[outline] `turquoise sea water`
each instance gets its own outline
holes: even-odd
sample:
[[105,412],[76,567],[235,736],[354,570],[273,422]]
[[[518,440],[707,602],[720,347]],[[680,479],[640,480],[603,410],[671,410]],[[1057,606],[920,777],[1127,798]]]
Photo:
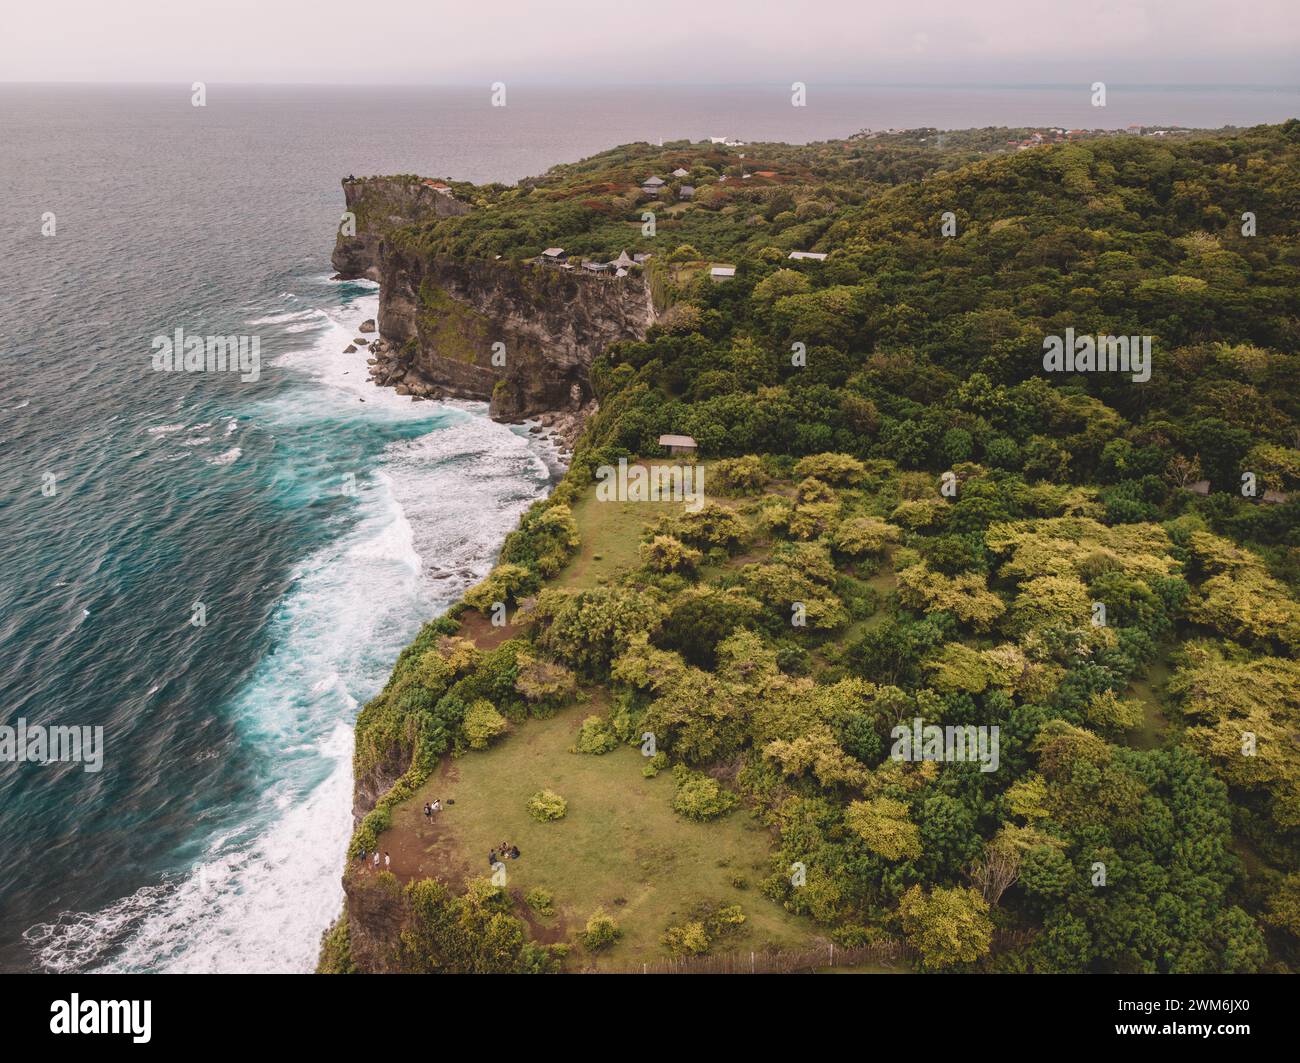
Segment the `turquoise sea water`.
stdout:
[[[330,281],[328,260],[345,174],[416,172],[473,180],[512,180],[631,139],[716,136],[802,140],[843,136],[863,127],[1086,122],[1086,94],[1064,90],[810,89],[810,108],[796,112],[775,88],[511,92],[511,106],[493,111],[478,90],[209,89],[207,108],[191,108],[189,87],[0,86],[0,254],[9,267],[0,304],[0,721],[103,726],[105,768],[0,764],[0,967],[107,970],[308,970],[342,896],[338,882],[350,823],[351,723],[417,629],[487,570],[503,536],[554,476],[553,458],[524,430],[490,423],[481,405],[416,403],[368,385],[363,356],[340,353],[378,303],[373,285]],[[1296,93],[1196,91],[1112,95],[1106,124],[1268,122],[1295,114]],[[262,376],[153,373],[151,339],[176,330],[258,336]],[[190,624],[196,601],[205,605],[207,626]],[[45,213],[56,216],[55,236],[40,235]]]

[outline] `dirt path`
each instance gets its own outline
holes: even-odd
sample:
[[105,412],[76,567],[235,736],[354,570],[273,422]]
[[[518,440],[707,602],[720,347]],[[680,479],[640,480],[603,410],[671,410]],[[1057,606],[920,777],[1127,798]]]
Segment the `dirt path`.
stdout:
[[460,636],[470,639],[480,651],[485,651],[494,649],[506,640],[524,635],[524,628],[511,622],[501,626],[494,626],[488,618],[476,610],[467,610],[461,617]]

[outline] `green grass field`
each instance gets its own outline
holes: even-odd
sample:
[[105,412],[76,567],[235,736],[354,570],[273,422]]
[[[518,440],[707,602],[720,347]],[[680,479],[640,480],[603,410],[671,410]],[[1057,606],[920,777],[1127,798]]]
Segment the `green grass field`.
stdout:
[[[703,901],[741,905],[747,918],[741,933],[719,946],[719,950],[801,947],[816,935],[813,924],[782,909],[759,892],[758,883],[768,871],[769,835],[742,807],[708,824],[689,821],[671,811],[673,783],[668,772],[647,780],[640,774],[646,761],[635,748],[621,747],[601,757],[569,753],[582,719],[602,707],[578,704],[547,720],[532,720],[516,727],[488,751],[467,754],[436,774],[413,799],[396,810],[392,827],[379,844],[394,851],[400,878],[453,873],[454,879],[489,874],[487,852],[504,841],[521,848],[521,858],[506,862],[508,888],[540,941],[574,940],[591,913],[602,907],[619,922],[624,938],[593,957],[577,946],[568,965],[573,969],[620,969],[665,958],[659,938],[670,925],[688,920],[692,908]],[[568,800],[567,816],[555,822],[538,823],[525,811],[529,796],[546,787]],[[556,915],[542,919],[528,914],[522,898],[536,886],[554,894]],[[425,824],[422,805],[437,796],[445,805],[435,824]]]
[[594,496],[594,485],[572,509],[579,528],[581,544],[577,554],[551,585],[574,589],[589,589],[607,581],[616,572],[639,565],[639,548],[643,527],[665,512],[676,512],[681,506],[669,504],[649,505],[637,502],[600,502]]

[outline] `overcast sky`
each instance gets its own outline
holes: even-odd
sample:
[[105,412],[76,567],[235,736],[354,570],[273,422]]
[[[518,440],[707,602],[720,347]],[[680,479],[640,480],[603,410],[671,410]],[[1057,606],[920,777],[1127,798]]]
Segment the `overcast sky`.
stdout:
[[1300,0],[890,0],[508,0],[18,0],[6,6],[0,81],[318,82],[348,84],[487,84],[494,81],[569,84],[781,82],[993,83],[1298,84],[1300,76]]

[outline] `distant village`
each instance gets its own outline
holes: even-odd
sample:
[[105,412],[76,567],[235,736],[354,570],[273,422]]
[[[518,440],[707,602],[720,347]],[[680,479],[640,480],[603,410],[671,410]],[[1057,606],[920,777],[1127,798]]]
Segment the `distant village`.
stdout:
[[[579,257],[577,261],[563,247],[545,248],[535,261],[549,267],[566,270],[579,270],[594,274],[626,278],[653,257],[648,253],[629,254],[623,249],[615,259],[604,261]],[[666,190],[671,190],[670,180],[655,174],[650,174],[639,182],[639,190],[645,196],[661,200]],[[732,264],[717,264],[710,267],[710,279],[719,284],[735,277],[736,267]],[[673,197],[679,202],[691,202],[697,192],[695,185],[678,183]],[[827,253],[806,251],[791,251],[787,259],[821,262],[827,258]],[[778,171],[765,170],[741,173],[740,178],[746,180],[753,178],[768,180],[780,179]],[[743,142],[727,137],[710,137],[710,143],[732,147],[744,146]],[[669,178],[677,182],[690,177],[690,172],[680,167],[670,172]],[[716,179],[718,183],[728,182],[728,176],[724,174]]]
[[[1148,127],[1137,124],[1132,124],[1122,129],[1068,129],[1060,127],[1048,127],[1027,130],[1028,135],[1022,139],[1011,138],[1005,142],[1008,149],[1023,150],[1050,144],[1059,144],[1079,140],[1124,135],[1162,138],[1172,136],[1191,134],[1194,130],[1177,127]],[[882,130],[865,129],[850,139],[875,141],[888,137],[906,138],[922,144],[932,141],[941,145],[946,139],[944,131],[934,128],[903,129],[890,127]]]
[[1191,131],[1165,128],[1149,128],[1134,124],[1124,129],[1100,130],[1050,128],[1045,130],[1033,131],[1030,136],[1022,140],[1008,140],[1007,144],[1019,150],[1023,150],[1052,143],[1062,143],[1074,140],[1104,136],[1127,135],[1155,137],[1163,137]]

